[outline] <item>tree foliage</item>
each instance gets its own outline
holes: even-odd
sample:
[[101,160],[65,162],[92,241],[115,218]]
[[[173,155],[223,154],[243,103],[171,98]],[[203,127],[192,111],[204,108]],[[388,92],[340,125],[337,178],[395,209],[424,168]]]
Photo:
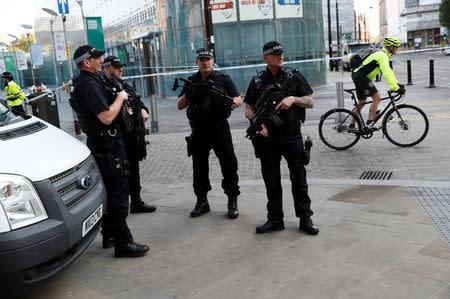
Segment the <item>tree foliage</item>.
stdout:
[[439,8],[439,18],[440,24],[448,28],[450,28],[450,0],[442,0],[442,1]]
[[[22,50],[26,52],[30,52],[29,48],[27,36],[24,32],[20,38],[19,38],[17,43],[16,44],[16,50]],[[30,33],[30,43],[33,43],[35,39],[33,33]]]

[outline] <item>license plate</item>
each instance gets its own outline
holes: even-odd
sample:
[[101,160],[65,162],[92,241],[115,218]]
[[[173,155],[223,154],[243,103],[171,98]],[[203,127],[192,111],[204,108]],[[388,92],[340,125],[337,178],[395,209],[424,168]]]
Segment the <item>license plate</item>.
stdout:
[[84,237],[95,225],[102,217],[103,205],[103,203],[83,222],[82,227],[82,237]]

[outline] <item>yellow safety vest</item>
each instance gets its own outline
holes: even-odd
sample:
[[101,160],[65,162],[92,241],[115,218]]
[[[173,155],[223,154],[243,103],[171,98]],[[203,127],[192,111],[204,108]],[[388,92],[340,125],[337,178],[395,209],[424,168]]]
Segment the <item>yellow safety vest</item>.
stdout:
[[9,102],[9,106],[17,106],[22,104],[22,99],[23,101],[26,97],[20,86],[15,83],[14,81],[10,81],[6,87],[5,86],[5,91],[6,97]]

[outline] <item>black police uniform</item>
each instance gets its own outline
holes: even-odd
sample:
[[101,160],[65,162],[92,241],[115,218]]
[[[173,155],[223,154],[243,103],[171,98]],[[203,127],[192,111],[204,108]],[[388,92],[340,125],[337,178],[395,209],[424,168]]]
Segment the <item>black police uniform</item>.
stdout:
[[[100,169],[107,193],[107,209],[103,218],[102,228],[104,237],[111,236],[115,238],[115,245],[131,243],[133,239],[126,222],[126,218],[128,214],[128,177],[126,176],[127,160],[124,144],[122,138],[121,129],[117,116],[111,125],[104,125],[99,119],[97,115],[103,111],[108,110],[113,100],[104,87],[105,82],[98,75],[85,71],[81,70],[79,74],[73,81],[74,90],[73,95],[79,106],[78,113],[80,125],[83,131],[87,136],[87,145],[93,154]],[[113,162],[120,166],[121,173],[112,173],[109,163]]]
[[[126,156],[129,163],[129,193],[131,200],[131,205],[136,204],[141,204],[140,192],[141,192],[140,178],[139,165],[138,142],[136,134],[123,134],[123,139],[125,147]],[[127,93],[131,95],[135,94],[135,93],[131,86],[126,83],[125,81],[118,79],[123,88]],[[136,98],[131,100],[138,100],[139,102],[137,106],[139,106],[138,111],[133,111],[133,113],[141,113],[141,109],[144,109],[147,113],[149,112],[148,108],[144,105],[140,99]],[[106,76],[102,78],[111,85],[113,87],[111,82]],[[130,130],[134,124],[130,121]],[[107,90],[112,94],[113,90]]]
[[[284,216],[282,206],[282,190],[280,168],[281,157],[286,159],[290,173],[295,211],[297,217],[310,217],[313,213],[310,208],[311,202],[308,192],[308,188],[306,178],[306,171],[302,160],[304,150],[300,127],[305,115],[305,110],[293,104],[288,110],[282,110],[279,116],[286,125],[280,128],[270,123],[266,124],[269,134],[268,138],[260,135],[253,140],[256,157],[261,160],[261,169],[266,188],[268,200],[267,207],[268,212],[267,217],[269,221],[273,221],[282,220]],[[249,85],[244,102],[250,105],[255,106],[263,91],[265,89],[273,85],[281,86],[290,76],[296,76],[294,89],[290,88],[290,96],[295,96],[299,97],[314,93],[306,80],[299,71],[294,71],[290,68],[282,67],[275,76],[268,68],[255,76]]]
[[[178,97],[185,95],[189,102],[186,113],[192,129],[193,184],[194,192],[197,198],[206,197],[207,193],[211,188],[209,177],[209,170],[208,159],[212,148],[219,160],[223,177],[222,184],[225,194],[229,197],[237,197],[240,193],[238,184],[239,178],[237,173],[238,165],[234,150],[229,124],[227,120],[230,114],[228,110],[211,99],[204,88],[199,87],[194,84],[204,82],[199,71],[195,75],[187,78],[193,82],[195,87],[189,89],[185,85]],[[233,98],[240,96],[233,82],[229,76],[218,71],[213,71],[205,80],[212,80],[218,89],[225,90],[227,95]]]

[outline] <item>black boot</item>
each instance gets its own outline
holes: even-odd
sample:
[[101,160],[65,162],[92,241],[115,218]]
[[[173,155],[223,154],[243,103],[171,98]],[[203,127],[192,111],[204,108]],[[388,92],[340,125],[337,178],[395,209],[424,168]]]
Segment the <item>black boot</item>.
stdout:
[[299,229],[305,232],[310,235],[317,235],[319,232],[319,228],[314,225],[310,217],[301,217],[300,220]]
[[102,247],[105,249],[109,248],[114,246],[115,242],[115,240],[114,236],[103,235],[102,240]]
[[227,204],[228,210],[228,217],[231,219],[235,219],[239,216],[239,212],[237,206],[237,197],[235,196],[231,196],[229,197],[228,198],[228,206]]
[[139,198],[134,200],[133,199],[131,200],[130,209],[130,213],[150,213],[155,212],[156,208],[155,206],[151,205],[147,205],[143,200]]
[[119,258],[120,257],[138,257],[142,256],[147,252],[149,251],[149,247],[147,245],[143,245],[136,243],[133,241],[130,242],[125,244],[115,244],[115,257]]
[[197,217],[207,213],[210,212],[210,208],[206,196],[204,197],[197,197],[197,201],[194,209],[191,211],[190,216],[193,217]]
[[256,233],[262,234],[263,233],[267,233],[271,231],[276,231],[283,230],[285,229],[284,225],[284,221],[281,219],[279,220],[269,220],[264,224],[260,226],[256,227]]

